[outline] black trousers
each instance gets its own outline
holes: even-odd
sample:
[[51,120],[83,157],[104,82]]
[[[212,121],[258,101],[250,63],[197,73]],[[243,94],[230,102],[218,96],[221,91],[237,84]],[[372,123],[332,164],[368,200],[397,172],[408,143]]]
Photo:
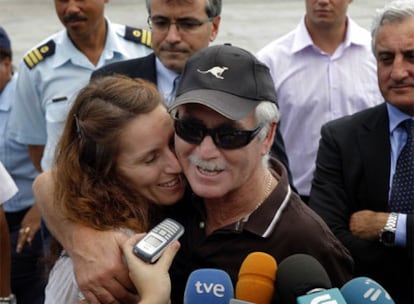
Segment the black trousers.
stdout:
[[12,213],[10,212],[5,213],[9,228],[11,245],[11,288],[16,297],[17,303],[22,304],[44,304],[44,291],[47,281],[47,277],[43,263],[44,250],[42,238],[40,230],[36,233],[31,246],[26,243],[21,253],[16,253],[16,248],[19,235],[19,231],[21,227],[21,222],[29,208],[21,211]]

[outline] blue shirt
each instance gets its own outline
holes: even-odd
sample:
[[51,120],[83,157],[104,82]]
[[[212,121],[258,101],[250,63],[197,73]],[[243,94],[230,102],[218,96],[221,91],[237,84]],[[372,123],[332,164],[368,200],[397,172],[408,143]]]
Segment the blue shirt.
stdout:
[[26,145],[16,142],[10,133],[9,123],[9,119],[15,96],[17,75],[15,74],[12,79],[8,82],[3,90],[0,94],[0,130],[1,134],[0,141],[0,162],[2,162],[16,184],[19,190],[14,196],[3,204],[4,212],[16,212],[22,210],[31,206],[34,202],[32,190],[32,183],[37,174],[37,172],[31,161]]
[[74,46],[65,30],[58,32],[39,44],[38,51],[42,51],[41,46],[50,41],[54,41],[55,49],[52,55],[45,57],[30,69],[23,60],[19,67],[18,87],[16,100],[10,119],[11,129],[16,140],[27,145],[46,145],[41,163],[42,169],[47,170],[53,166],[55,148],[62,132],[67,115],[79,90],[88,83],[92,72],[96,69],[112,62],[144,56],[152,52],[150,48],[143,44],[125,38],[126,26],[111,23],[107,20],[108,27],[105,47],[96,66],[92,64],[86,56]]
[[165,67],[162,63],[157,57],[156,59],[157,84],[157,86],[159,91],[161,95],[164,99],[168,106],[172,100],[175,96],[176,90],[177,87],[174,84],[175,79],[181,75],[177,73],[176,72]]

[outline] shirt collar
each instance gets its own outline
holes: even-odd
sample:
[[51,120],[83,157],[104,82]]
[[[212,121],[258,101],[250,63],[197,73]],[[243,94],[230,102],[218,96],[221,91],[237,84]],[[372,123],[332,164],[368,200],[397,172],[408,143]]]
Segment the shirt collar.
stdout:
[[[252,213],[241,220],[221,229],[235,231],[235,232],[244,230],[254,234],[260,237],[266,238],[272,233],[281,217],[281,214],[289,202],[291,194],[291,190],[290,188],[286,170],[280,162],[274,159],[270,159],[271,163],[272,173],[278,181],[278,184],[265,201]],[[201,198],[193,194],[192,200],[192,204],[195,208],[201,223],[205,223],[206,219],[206,216],[203,203]]]
[[313,46],[313,42],[306,27],[305,22],[305,16],[303,16],[295,31],[296,33],[294,37],[294,43],[293,41],[291,52],[294,53],[298,52],[310,46]]
[[[70,39],[66,29],[65,29],[55,34],[52,38],[56,44],[56,52],[53,57],[53,67],[55,68],[64,64],[69,61],[76,63],[83,59],[87,60],[84,54],[79,51]],[[107,60],[112,59],[116,54],[120,54],[127,55],[127,54],[122,44],[120,44],[117,34],[116,29],[109,19],[105,18],[107,26],[107,35],[104,48],[101,57],[103,56]]]
[[158,57],[156,57],[156,72],[158,76],[167,79],[171,84],[173,81],[179,74],[172,70],[165,67]]
[[[157,56],[155,61],[156,65],[157,85],[160,92],[164,95],[172,91],[174,80],[179,74],[172,70],[165,67],[159,59]],[[164,98],[166,97],[165,95]]]
[[[347,30],[343,44],[345,48],[350,46],[354,44],[355,45],[366,45],[366,38],[370,39],[369,35],[364,35],[363,32],[366,34],[366,32],[360,30],[363,29],[351,19],[347,16]],[[294,53],[301,51],[305,48],[314,46],[313,41],[306,27],[305,20],[305,16],[303,16],[301,20],[296,29],[296,34],[294,38],[294,43],[293,41],[291,52]]]
[[283,211],[290,201],[291,191],[287,176],[287,171],[280,162],[274,159],[270,159],[271,163],[272,173],[278,181],[277,185],[268,197],[259,208],[252,213],[245,221],[243,229],[264,238],[268,237],[272,233],[280,219]]
[[401,122],[407,119],[412,119],[414,118],[405,113],[400,110],[394,106],[387,102],[386,104],[389,118],[389,126],[390,134],[392,134],[397,127],[398,127]]
[[367,39],[371,41],[371,37],[370,34],[366,31],[354,21],[351,18],[347,17],[347,24],[348,22],[346,36],[344,41],[345,47],[347,47],[353,44],[354,45],[359,45],[363,46],[367,44]]
[[114,24],[107,19],[106,18],[107,29],[108,27],[106,42],[103,54],[105,60],[109,60],[113,58],[116,54],[119,54],[127,58],[128,54],[128,53],[126,49],[125,48],[125,44],[121,44],[121,39],[118,38],[125,36],[125,25],[120,28],[116,28]]

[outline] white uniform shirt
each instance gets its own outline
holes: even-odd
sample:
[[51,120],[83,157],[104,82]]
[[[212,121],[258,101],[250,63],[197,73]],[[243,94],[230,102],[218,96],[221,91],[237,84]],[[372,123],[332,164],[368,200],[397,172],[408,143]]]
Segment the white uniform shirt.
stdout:
[[[150,48],[136,41],[132,41],[125,38],[126,26],[111,23],[107,19],[108,29],[106,44],[97,65],[93,65],[84,54],[75,47],[68,36],[66,30],[61,31],[51,36],[32,51],[28,53],[34,55],[34,51],[41,55],[42,51],[46,54],[55,48],[54,52],[49,55],[43,55],[44,58],[30,69],[24,61],[20,64],[16,98],[12,111],[10,119],[13,134],[18,142],[30,145],[45,145],[45,149],[41,164],[44,171],[52,167],[55,148],[62,132],[67,115],[79,90],[87,84],[93,71],[107,64],[117,61],[144,56],[152,52]],[[142,34],[138,30],[133,33]],[[149,33],[145,31],[143,34]]]
[[306,28],[303,17],[300,23],[295,30],[272,42],[258,52],[257,57],[269,67],[274,81],[280,112],[280,129],[283,137],[295,187],[301,195],[309,195],[314,171],[317,151],[319,144],[321,126],[328,121],[368,108],[383,102],[383,98],[378,87],[376,71],[376,62],[371,50],[371,38],[369,32],[358,25],[349,18],[345,41],[340,45],[332,55],[323,52],[315,46]]
[[16,184],[19,190],[17,194],[15,195],[3,205],[4,212],[17,212],[25,209],[33,205],[34,201],[32,190],[32,183],[38,173],[31,160],[26,145],[16,142],[14,138],[10,136],[9,117],[15,100],[17,77],[17,73],[16,72],[0,93],[0,160]]

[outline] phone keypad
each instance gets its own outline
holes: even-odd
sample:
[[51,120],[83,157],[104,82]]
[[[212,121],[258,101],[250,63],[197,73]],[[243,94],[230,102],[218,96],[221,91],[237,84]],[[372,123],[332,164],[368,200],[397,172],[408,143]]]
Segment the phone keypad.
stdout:
[[174,236],[178,229],[177,225],[171,222],[163,222],[162,225],[156,226],[154,229],[154,231],[165,238],[170,238]]

